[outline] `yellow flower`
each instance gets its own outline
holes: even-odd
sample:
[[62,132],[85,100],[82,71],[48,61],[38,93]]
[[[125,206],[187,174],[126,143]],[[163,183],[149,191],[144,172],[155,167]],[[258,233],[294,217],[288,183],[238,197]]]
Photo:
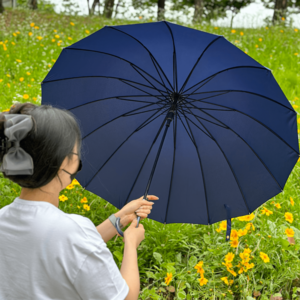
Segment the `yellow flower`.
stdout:
[[90,210],[90,206],[86,204],[85,205],[84,203],[83,208],[88,211]]
[[233,29],[233,30],[230,31],[233,33],[235,33],[237,31]]
[[69,197],[64,196],[66,195],[61,195],[60,197],[59,195],[59,200],[63,202],[64,202],[69,199],[67,198]]
[[233,239],[238,239],[239,238],[237,230],[232,229],[234,230],[231,231],[231,235],[230,239],[235,240]]
[[10,74],[6,74],[7,77],[11,77],[11,75]]
[[40,36],[39,36],[35,37],[40,40],[44,38]]
[[222,277],[221,279],[225,284],[229,285],[228,278],[229,277]]
[[292,228],[286,228],[285,232],[288,237],[293,237],[294,236],[294,232]]
[[264,207],[262,211],[261,212],[262,214],[266,214],[268,216],[271,214],[273,214],[273,212]]
[[281,30],[279,31],[282,33],[285,31]]
[[298,54],[299,53],[295,53],[293,54],[297,56]]
[[23,97],[24,99],[28,99],[29,97],[29,95],[28,94],[24,94]]
[[29,36],[33,36],[31,35],[34,33],[30,32],[28,34]]
[[12,45],[15,45],[15,42],[11,42]]
[[203,277],[204,278],[199,278],[197,279],[199,282],[201,287],[202,286],[204,285],[207,284],[208,280],[207,279]]
[[167,278],[166,276],[165,281],[166,285],[169,285],[170,281],[171,283],[172,277],[172,273],[167,273]]
[[13,36],[17,36],[17,34],[15,33],[13,33]]
[[75,24],[72,22],[70,22],[70,25],[74,26]]
[[50,41],[54,42],[57,40],[53,39]]
[[260,43],[262,40],[262,38],[259,38]]
[[300,118],[299,119],[298,117],[297,122],[300,123]]
[[60,36],[56,34],[54,37],[58,39]]
[[239,32],[241,33],[239,34],[243,36],[245,34],[243,32]]
[[31,78],[31,81],[34,81],[34,78]]
[[281,18],[284,22],[285,18],[284,17]]
[[264,28],[268,29],[270,28],[266,27]]
[[80,202],[83,203],[87,203],[88,201],[86,197],[83,197]]
[[60,43],[57,43],[58,46],[60,46]]
[[232,274],[232,275],[236,277],[237,275],[238,274],[234,271],[230,269],[228,269],[226,270]]
[[251,227],[254,232],[255,228],[253,224],[254,223],[249,222],[251,223],[247,223],[246,226],[246,230],[251,230]]
[[203,261],[201,261],[193,268],[197,269],[197,273],[201,273],[199,274],[204,273],[204,271],[202,267],[203,263]]
[[228,262],[232,262],[235,255],[234,253],[230,252],[226,254],[225,257],[225,261]]
[[298,108],[300,106],[296,105],[292,105],[293,108]]
[[238,246],[239,242],[238,240],[232,240],[231,242],[230,240],[231,247],[236,248]]
[[48,64],[49,69],[51,66],[51,64]]
[[36,29],[39,29],[39,27],[37,26],[33,27]]
[[30,72],[26,72],[27,75],[31,75],[31,73]]
[[260,252],[260,256],[262,260],[266,263],[270,261],[269,257],[268,256],[266,253]]
[[216,231],[219,232],[222,230],[219,228],[217,228]]
[[33,100],[36,101],[38,99],[35,97],[33,97]]
[[90,32],[89,30],[85,30],[85,31],[88,35]]
[[32,87],[30,86],[32,85],[28,84],[29,87]]
[[0,82],[4,81],[2,80],[4,79],[0,79]]
[[144,17],[140,16],[139,15],[139,19],[142,19]]
[[252,251],[251,252],[250,248],[245,248],[244,251],[244,253],[246,253],[250,254]]
[[82,207],[78,206],[76,207],[79,209]]
[[22,76],[19,80],[22,82],[24,79]]
[[72,40],[72,38],[70,37],[67,38],[70,40]]
[[74,188],[75,187],[71,184],[69,185],[65,188],[69,189],[69,190]]
[[79,185],[81,184],[77,181],[78,180],[74,178],[72,182],[73,185]]
[[227,221],[222,221],[220,224],[220,229],[222,230],[226,230],[227,228]]
[[19,59],[16,59],[16,61],[20,63],[21,62],[23,62]]
[[298,32],[298,29],[296,28],[293,30],[296,32]]
[[10,89],[11,86],[10,83],[7,83],[7,85]]
[[30,26],[33,27],[34,27],[35,23],[31,23]]
[[290,197],[290,202],[292,206],[294,206],[294,202],[292,197]]
[[281,209],[281,205],[278,203],[277,202],[274,206],[279,209],[280,207]]
[[286,222],[287,221],[291,223],[293,222],[293,217],[292,213],[286,212],[285,215]]
[[256,48],[259,47],[257,44],[255,46]]
[[218,29],[218,27],[214,27],[214,29]]

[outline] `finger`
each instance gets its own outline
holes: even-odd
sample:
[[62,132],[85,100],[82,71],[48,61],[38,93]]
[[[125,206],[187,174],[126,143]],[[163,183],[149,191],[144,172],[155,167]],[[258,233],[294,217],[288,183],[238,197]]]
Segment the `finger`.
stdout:
[[[157,200],[160,198],[154,195],[147,195],[147,199],[150,200]],[[144,201],[148,201],[147,200],[143,198],[145,197],[143,195],[140,199],[145,200]]]

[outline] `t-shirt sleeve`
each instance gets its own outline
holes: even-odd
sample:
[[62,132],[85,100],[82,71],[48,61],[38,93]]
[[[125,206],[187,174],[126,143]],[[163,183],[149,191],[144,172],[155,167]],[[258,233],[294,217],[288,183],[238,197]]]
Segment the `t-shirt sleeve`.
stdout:
[[124,300],[129,292],[129,288],[125,280],[122,276],[119,269],[114,260],[112,255],[105,242],[101,242],[98,248],[87,256],[79,270],[74,281],[74,285],[77,291],[83,300]]

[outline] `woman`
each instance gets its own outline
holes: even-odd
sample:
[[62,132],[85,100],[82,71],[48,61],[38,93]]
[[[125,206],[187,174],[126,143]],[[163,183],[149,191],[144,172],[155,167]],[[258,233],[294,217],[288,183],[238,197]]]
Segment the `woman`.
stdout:
[[[76,214],[68,214],[58,209],[60,191],[70,184],[81,167],[81,132],[75,116],[70,111],[46,105],[37,106],[31,103],[20,103],[13,106],[10,111],[0,114],[0,134],[1,142],[8,136],[19,137],[19,143],[13,143],[2,150],[0,155],[1,169],[4,176],[22,187],[20,196],[0,210],[0,299],[45,300],[52,299],[71,300],[109,300],[138,299],[140,284],[137,260],[137,247],[144,238],[144,228],[141,223],[137,229],[137,214],[143,219],[151,212],[153,203],[139,198],[129,203],[114,215],[121,218],[120,222],[123,227],[132,222],[124,233],[124,254],[121,270],[119,270],[110,252],[105,243],[118,233],[109,218],[96,228],[90,219]],[[149,195],[147,199],[158,200],[157,196]],[[28,166],[24,174],[24,165]]]

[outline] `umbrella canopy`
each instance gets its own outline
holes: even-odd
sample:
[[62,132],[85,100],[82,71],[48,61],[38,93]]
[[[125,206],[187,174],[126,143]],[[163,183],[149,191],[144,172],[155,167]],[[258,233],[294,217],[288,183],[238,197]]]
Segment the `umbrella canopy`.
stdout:
[[115,26],[106,26],[87,37],[63,49],[56,62],[42,82],[42,103],[69,110],[80,120],[83,140],[83,168],[76,178],[84,188],[105,199],[120,210],[128,201],[138,197],[143,193],[146,197],[150,188],[152,194],[159,195],[160,199],[153,208],[149,218],[165,224],[174,223],[212,224],[227,219],[227,242],[230,236],[231,218],[250,214],[267,200],[282,192],[288,178],[299,157],[296,113],[276,81],[270,70],[253,59],[231,43],[223,36],[192,29],[165,21]]

